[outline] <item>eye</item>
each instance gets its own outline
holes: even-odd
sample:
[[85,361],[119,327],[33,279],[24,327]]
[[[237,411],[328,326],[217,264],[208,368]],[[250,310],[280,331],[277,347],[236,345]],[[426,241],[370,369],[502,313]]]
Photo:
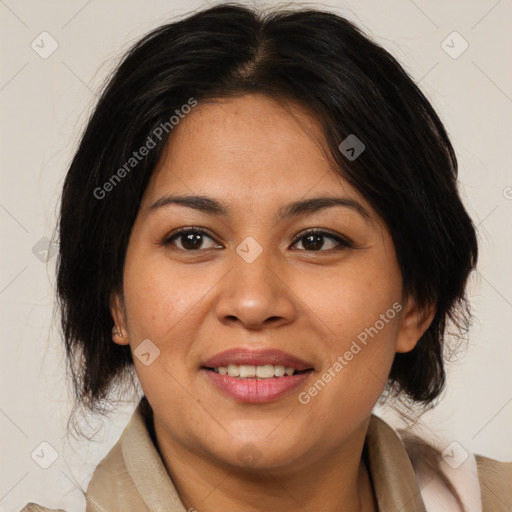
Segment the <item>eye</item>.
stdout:
[[[179,251],[194,252],[203,249],[222,248],[222,246],[213,244],[209,247],[204,247],[205,238],[212,242],[216,242],[205,229],[187,227],[178,229],[169,234],[161,243],[163,246],[175,245]],[[354,246],[350,241],[340,236],[321,229],[312,229],[294,238],[293,246],[300,242],[305,250],[309,252],[317,252],[323,250],[340,250]],[[331,247],[326,247],[325,239],[331,240]]]
[[301,242],[305,250],[309,252],[315,251],[326,250],[324,239],[329,239],[336,242],[333,246],[326,248],[328,249],[341,250],[347,248],[353,247],[353,244],[348,240],[343,237],[336,235],[324,230],[318,229],[313,229],[299,235],[294,242],[294,246],[297,242]]
[[[214,241],[212,237],[204,230],[199,228],[181,228],[176,230],[170,234],[162,241],[162,245],[166,246],[171,245],[176,245],[178,249],[190,252],[196,251],[202,249],[206,248],[202,247],[205,238]],[[206,247],[207,249],[222,247],[217,245],[218,246]],[[181,247],[176,244],[178,240]]]

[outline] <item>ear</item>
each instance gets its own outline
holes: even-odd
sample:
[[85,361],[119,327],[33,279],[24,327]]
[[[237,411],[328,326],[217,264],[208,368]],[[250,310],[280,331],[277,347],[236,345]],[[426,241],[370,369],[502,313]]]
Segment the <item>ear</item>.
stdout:
[[128,345],[129,341],[127,333],[126,322],[126,316],[123,297],[119,292],[114,292],[111,294],[110,305],[110,309],[114,324],[114,328],[112,332],[112,339],[116,344],[123,345]]
[[413,297],[409,296],[405,302],[405,307],[401,318],[396,347],[396,352],[405,353],[414,349],[418,341],[428,328],[432,322],[436,312],[435,304],[431,304],[427,306],[420,307],[417,302]]

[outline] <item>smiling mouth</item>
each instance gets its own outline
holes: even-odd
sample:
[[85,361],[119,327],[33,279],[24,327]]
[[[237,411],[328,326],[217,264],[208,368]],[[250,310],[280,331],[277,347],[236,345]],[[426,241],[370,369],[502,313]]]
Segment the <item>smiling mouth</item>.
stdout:
[[207,370],[218,374],[241,379],[253,379],[262,380],[274,378],[284,378],[299,374],[305,373],[314,370],[310,368],[302,370],[298,370],[294,368],[281,365],[274,365],[270,364],[254,366],[256,365],[242,365],[228,364],[230,365],[211,368],[213,367],[202,367]]

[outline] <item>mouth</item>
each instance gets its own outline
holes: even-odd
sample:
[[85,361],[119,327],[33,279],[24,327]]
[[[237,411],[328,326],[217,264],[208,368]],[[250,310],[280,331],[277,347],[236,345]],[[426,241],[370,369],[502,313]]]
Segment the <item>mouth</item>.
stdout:
[[273,401],[291,392],[303,383],[313,372],[314,368],[310,363],[289,354],[275,350],[250,351],[245,349],[233,349],[221,353],[205,361],[200,368],[219,391],[239,402],[252,403],[261,403]]

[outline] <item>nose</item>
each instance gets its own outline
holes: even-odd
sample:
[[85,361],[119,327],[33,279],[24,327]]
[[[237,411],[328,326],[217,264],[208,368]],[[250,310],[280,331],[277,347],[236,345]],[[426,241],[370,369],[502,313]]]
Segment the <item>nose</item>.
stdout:
[[286,270],[281,267],[276,258],[272,258],[269,250],[265,250],[252,262],[246,261],[234,251],[232,269],[219,284],[217,301],[215,307],[217,318],[224,324],[238,325],[251,330],[260,330],[271,326],[275,328],[293,322],[297,311],[294,293],[287,282],[286,275]]

